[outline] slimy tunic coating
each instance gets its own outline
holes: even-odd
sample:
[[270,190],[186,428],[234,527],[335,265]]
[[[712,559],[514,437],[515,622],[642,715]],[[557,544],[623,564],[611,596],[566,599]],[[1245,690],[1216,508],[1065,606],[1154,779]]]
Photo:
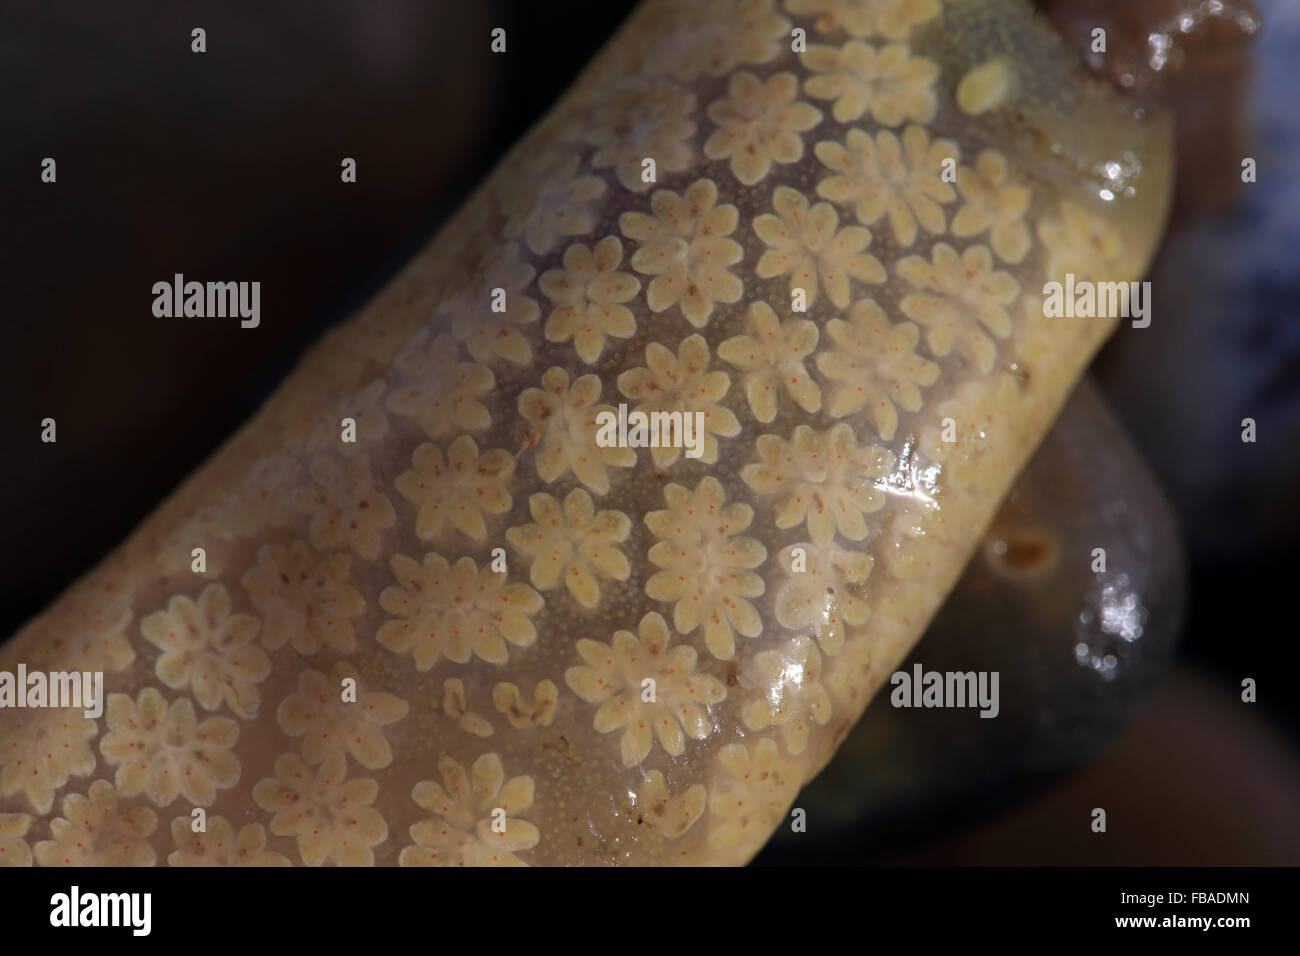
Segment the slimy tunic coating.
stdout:
[[[357,317],[326,336],[254,419],[97,568],[4,647],[0,669],[104,671],[103,715],[54,708],[0,711],[0,864],[271,865],[741,864],[761,847],[922,632],[965,565],[989,520],[1115,319],[1047,318],[1040,293],[1048,280],[1139,280],[1160,234],[1168,193],[1168,129],[1080,71],[1073,56],[1025,4],[1010,0],[646,0],[549,115],[520,142],[428,249]],[[598,415],[677,414],[700,424],[698,448],[598,441]]]

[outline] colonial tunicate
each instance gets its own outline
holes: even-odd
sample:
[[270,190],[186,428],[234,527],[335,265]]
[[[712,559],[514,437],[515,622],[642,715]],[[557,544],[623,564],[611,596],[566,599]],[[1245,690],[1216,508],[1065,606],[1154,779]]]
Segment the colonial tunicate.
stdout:
[[[1138,279],[1155,246],[1167,199],[1168,129],[1082,74],[1065,46],[1017,0],[646,0],[551,113],[532,130],[433,243],[360,316],[328,334],[248,426],[156,511],[122,548],[4,648],[3,662],[101,662],[111,698],[107,714],[0,712],[0,863],[396,865],[745,862],[759,849],[924,629],[966,564],[1001,499],[1114,321],[1045,317],[1037,289],[1066,273],[1108,282]],[[703,422],[698,456],[669,427],[652,448],[598,442],[598,418],[619,406]],[[205,804],[213,830],[193,836],[180,824],[189,803]],[[201,778],[178,785],[171,775],[212,756]],[[802,54],[788,42],[795,25],[810,38]],[[206,548],[206,573],[189,568],[196,546]],[[341,438],[341,417],[354,418],[355,443]],[[140,715],[158,715],[162,730],[137,727]]]

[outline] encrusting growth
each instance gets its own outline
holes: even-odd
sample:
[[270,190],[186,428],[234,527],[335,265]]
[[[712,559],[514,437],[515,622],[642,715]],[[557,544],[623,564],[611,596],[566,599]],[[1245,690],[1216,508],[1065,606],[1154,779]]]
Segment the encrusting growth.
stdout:
[[[438,237],[360,316],[327,335],[260,413],[107,560],[4,648],[4,664],[105,670],[106,713],[0,711],[0,864],[366,865],[742,863],[754,854],[926,626],[1111,321],[1045,318],[1034,290],[1063,273],[1119,281],[1137,278],[1153,250],[1166,201],[1167,130],[1084,78],[1061,43],[1016,0],[649,0]],[[645,448],[597,442],[597,417],[624,408],[700,421],[700,455],[670,440]],[[1105,160],[1121,152],[1142,157],[1140,176],[1099,198]],[[195,833],[184,813],[205,806],[208,829]],[[355,445],[336,430],[345,415],[355,420]],[[201,574],[188,565],[193,547],[208,553]]]

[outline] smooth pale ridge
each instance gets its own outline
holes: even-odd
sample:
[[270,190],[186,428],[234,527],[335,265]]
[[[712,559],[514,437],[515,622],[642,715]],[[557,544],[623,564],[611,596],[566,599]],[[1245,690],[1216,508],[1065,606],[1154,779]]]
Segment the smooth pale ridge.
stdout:
[[1010,94],[1011,68],[1005,60],[999,59],[985,63],[967,73],[958,85],[956,95],[959,108],[968,115],[979,115],[1004,104]]
[[[1135,119],[1113,92],[1082,77],[1075,58],[1021,1],[661,0],[644,5],[435,240],[356,318],[327,335],[259,413],[116,552],[7,646],[3,665],[106,670],[104,717],[0,713],[0,844],[10,862],[392,864],[744,863],[759,848],[916,640],[956,580],[997,506],[1115,320],[1045,320],[1038,299],[1048,278],[1139,279],[1155,249],[1168,201],[1169,133],[1163,122]],[[706,413],[704,452],[596,447],[594,412],[620,405]],[[960,79],[992,61],[1005,65],[1005,92],[976,117],[958,108]],[[192,805],[207,807],[209,835],[187,830]],[[358,445],[339,442],[342,417],[355,418]],[[792,27],[807,30],[808,52],[791,52]],[[206,548],[206,573],[191,572],[191,548]],[[88,835],[68,821],[100,820]]]

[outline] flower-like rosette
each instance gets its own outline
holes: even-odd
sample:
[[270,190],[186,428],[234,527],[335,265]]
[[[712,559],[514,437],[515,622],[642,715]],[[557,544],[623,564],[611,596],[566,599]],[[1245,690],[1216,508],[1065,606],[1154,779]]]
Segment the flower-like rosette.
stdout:
[[696,132],[695,116],[696,98],[694,93],[674,83],[636,78],[618,82],[593,111],[586,128],[585,141],[597,147],[591,159],[592,167],[599,170],[612,167],[620,185],[630,191],[642,194],[653,184],[642,178],[643,160],[648,157],[653,158],[659,175],[686,171],[697,159],[690,141]]
[[822,202],[811,205],[802,193],[787,186],[778,186],[773,195],[772,205],[775,213],[762,213],[753,220],[754,231],[767,247],[755,268],[756,274],[765,279],[788,273],[791,295],[797,289],[804,290],[808,307],[815,305],[822,290],[837,308],[846,308],[850,298],[850,278],[866,283],[881,284],[888,278],[885,269],[877,258],[866,251],[872,240],[872,233],[863,226],[839,226],[839,215],[830,203]]
[[412,825],[410,832],[415,844],[402,849],[399,860],[401,866],[478,866],[527,865],[517,854],[536,846],[541,837],[536,825],[520,817],[533,803],[535,785],[531,776],[521,775],[507,779],[499,754],[489,753],[476,758],[468,773],[461,763],[448,756],[439,758],[438,767],[441,782],[428,780],[416,784],[411,795],[417,805],[435,815]]
[[1005,157],[997,150],[983,150],[976,159],[974,169],[963,166],[957,170],[957,187],[965,202],[954,217],[951,226],[952,235],[962,238],[970,238],[988,231],[990,245],[995,253],[1006,262],[1014,264],[1022,262],[1029,251],[1032,240],[1024,218],[1032,199],[1029,187],[1010,180]]
[[871,299],[854,302],[847,319],[833,318],[826,323],[826,335],[831,347],[816,356],[817,367],[832,384],[827,410],[836,419],[862,412],[872,422],[881,438],[887,441],[893,439],[899,424],[899,409],[909,412],[919,411],[923,402],[921,388],[934,385],[940,377],[939,365],[915,354],[920,335],[918,327],[910,322],[890,323],[881,307]]
[[[281,729],[291,737],[302,737],[302,755],[309,764],[315,765],[336,754],[348,754],[366,769],[374,770],[386,767],[392,762],[393,752],[383,728],[402,719],[410,711],[407,702],[396,695],[365,686],[355,668],[347,662],[338,662],[328,676],[316,670],[305,670],[299,675],[297,691],[283,699],[277,711],[277,719]],[[353,691],[345,695],[345,685]]]
[[167,687],[177,690],[189,688],[203,709],[215,711],[224,703],[239,717],[253,717],[260,707],[260,692],[257,685],[269,675],[272,666],[264,650],[254,644],[259,625],[257,619],[246,613],[232,613],[230,598],[224,585],[212,584],[202,591],[197,602],[185,595],[175,595],[169,601],[166,609],[154,612],[141,621],[141,632],[145,639],[162,651],[155,664],[155,674]]
[[1019,294],[1020,286],[1010,274],[993,268],[993,258],[985,245],[970,246],[960,254],[946,243],[938,242],[932,248],[930,262],[919,256],[906,256],[896,264],[896,272],[916,290],[901,299],[900,311],[926,328],[927,342],[935,356],[946,356],[955,349],[980,372],[986,374],[992,369],[998,353],[995,339],[1007,339],[1012,332],[1012,323],[1007,310]]
[[791,318],[781,322],[765,302],[753,302],[747,312],[745,334],[734,336],[722,342],[717,349],[719,357],[742,372],[742,382],[750,408],[758,422],[769,423],[776,417],[779,396],[783,394],[804,412],[817,412],[821,406],[821,389],[808,374],[806,360],[816,347],[819,336],[816,324],[806,319]]
[[329,861],[341,866],[372,866],[374,861],[373,847],[387,839],[388,827],[384,817],[372,805],[379,792],[379,785],[371,778],[347,779],[346,757],[335,754],[313,770],[297,754],[284,754],[275,759],[273,776],[260,781],[253,787],[253,799],[261,809],[274,814],[269,824],[272,835],[295,838],[302,863],[317,867]]
[[351,581],[351,560],[346,553],[320,554],[301,540],[288,545],[264,544],[259,548],[256,564],[245,572],[241,582],[251,601],[263,617],[262,643],[269,650],[276,650],[288,643],[300,654],[311,655],[326,647],[346,654],[356,648],[356,637],[352,619],[364,613],[366,601]]
[[473,437],[462,434],[449,444],[445,453],[436,445],[425,443],[418,446],[412,454],[412,468],[397,477],[395,486],[400,494],[418,507],[415,526],[416,534],[425,541],[447,539],[454,530],[478,545],[488,538],[488,518],[503,514],[509,510],[513,500],[509,488],[515,468],[515,458],[505,449],[491,449],[481,453]]
[[706,114],[718,127],[705,142],[703,149],[705,156],[714,160],[728,159],[733,175],[744,185],[753,186],[766,176],[774,163],[787,164],[799,161],[805,153],[802,134],[819,124],[823,118],[821,111],[806,103],[797,101],[798,81],[794,74],[785,72],[771,76],[764,82],[751,73],[743,71],[731,75],[727,97],[710,104]]
[[223,816],[215,815],[207,818],[204,829],[200,832],[193,831],[194,819],[188,815],[173,818],[170,828],[173,840],[177,848],[168,855],[167,864],[173,867],[285,867],[293,865],[282,853],[267,850],[267,832],[261,823],[247,823],[236,833],[230,821]]
[[741,709],[741,720],[749,730],[758,732],[773,726],[780,728],[786,749],[792,755],[799,755],[805,750],[813,725],[824,726],[829,723],[832,713],[831,698],[821,682],[822,658],[812,637],[800,635],[785,642],[781,648],[762,651],[749,660],[743,670],[742,682],[755,688]]
[[531,496],[529,503],[533,524],[511,527],[505,538],[528,561],[531,584],[540,591],[553,590],[563,585],[578,604],[587,609],[598,607],[601,599],[599,580],[626,581],[630,575],[630,565],[619,547],[631,532],[631,521],[622,511],[596,510],[592,498],[583,488],[571,490],[562,504],[550,494],[538,493]]
[[826,654],[835,655],[843,645],[846,626],[861,626],[870,617],[870,609],[861,594],[863,586],[873,567],[873,556],[858,550],[847,550],[834,546],[820,547],[808,541],[786,546],[778,555],[777,564],[788,575],[775,590],[774,607],[778,623],[791,630],[812,634]]
[[[884,567],[896,579],[907,582],[922,582],[932,577],[945,565],[944,552],[953,542],[946,511],[929,501],[910,499],[900,506],[883,529],[878,551]],[[877,609],[886,617],[894,607],[895,603]]]
[[534,430],[536,447],[533,453],[538,478],[550,485],[571,471],[585,487],[597,495],[604,495],[610,490],[610,467],[628,468],[636,464],[636,453],[634,449],[617,445],[602,446],[597,443],[598,417],[603,413],[617,414],[612,406],[598,404],[602,389],[601,379],[593,374],[580,376],[570,384],[570,374],[556,365],[542,375],[540,388],[525,388],[518,401],[519,412]]
[[226,717],[210,717],[198,723],[192,701],[182,697],[168,704],[154,687],[143,688],[135,700],[126,694],[114,693],[107,700],[106,719],[109,730],[99,746],[107,762],[117,766],[115,782],[119,795],[128,797],[143,793],[160,808],[171,805],[180,796],[195,806],[211,806],[219,790],[233,787],[240,777],[240,762],[232,750],[239,736],[239,724]]
[[684,635],[703,625],[704,644],[716,658],[728,660],[735,656],[735,634],[753,638],[762,633],[762,620],[751,600],[764,594],[764,579],[753,570],[764,564],[768,551],[757,539],[742,534],[753,522],[753,508],[742,502],[725,503],[725,490],[716,477],[704,477],[694,491],[674,483],[664,488],[668,509],[647,514],[644,522],[658,539],[648,553],[650,561],[661,569],[648,579],[644,590],[651,599],[673,604],[673,626]]
[[805,92],[814,98],[835,101],[831,112],[839,123],[859,122],[867,112],[877,124],[894,127],[908,121],[925,124],[933,120],[937,107],[934,85],[940,74],[938,64],[928,58],[912,55],[907,44],[889,44],[879,48],[853,39],[840,47],[813,44],[808,47],[803,61],[815,74],[804,81]]
[[448,333],[429,339],[423,334],[395,360],[400,379],[387,395],[386,404],[390,411],[415,420],[432,440],[444,439],[460,431],[472,432],[486,430],[491,424],[491,414],[481,400],[495,388],[495,375],[485,364],[459,361],[458,341]]
[[422,563],[399,553],[389,562],[397,584],[380,593],[379,606],[393,618],[381,625],[376,637],[380,644],[397,654],[411,654],[417,671],[427,672],[442,658],[461,664],[467,663],[473,655],[492,664],[503,664],[508,658],[508,644],[524,648],[536,642],[536,632],[531,619],[545,603],[537,592],[523,582],[508,582],[506,573],[494,571],[489,563],[479,570],[473,558],[462,557],[452,565],[440,553],[428,553]]
[[759,461],[743,466],[742,479],[760,496],[774,496],[772,514],[777,527],[784,530],[805,523],[812,541],[822,547],[831,544],[837,532],[852,541],[862,541],[870,533],[864,516],[883,508],[884,498],[881,479],[892,471],[895,457],[887,450],[876,445],[859,446],[850,426],[840,422],[822,433],[805,424],[796,427],[790,439],[774,434],[760,435],[756,444]]
[[[510,242],[488,266],[483,278],[472,290],[464,291],[439,308],[437,314],[451,317],[451,335],[463,343],[474,361],[487,365],[502,359],[517,365],[529,365],[533,359],[533,326],[542,312],[535,299],[523,293],[537,271],[532,266],[519,260],[519,247]],[[477,388],[488,378],[472,364],[470,368],[458,367],[466,376],[463,389]],[[465,414],[480,417],[468,399],[463,399]]]
[[157,815],[151,808],[139,806],[123,810],[117,791],[108,780],[96,780],[85,795],[73,793],[65,796],[61,804],[62,816],[50,820],[51,839],[38,842],[34,849],[37,862],[42,866],[154,866],[156,854],[149,840],[157,825]]
[[676,757],[685,751],[687,739],[703,740],[715,729],[707,708],[724,700],[727,690],[715,676],[696,672],[698,657],[694,648],[682,643],[669,648],[671,637],[666,621],[655,611],[643,616],[636,635],[626,629],[615,632],[609,644],[581,638],[575,646],[584,663],[567,669],[564,680],[583,701],[599,705],[592,722],[596,732],[604,734],[622,729],[619,749],[624,767],[639,765],[648,757],[656,739],[666,754]]
[[678,304],[684,317],[697,329],[706,326],[717,303],[734,303],[740,300],[744,283],[728,269],[742,260],[743,248],[729,237],[736,229],[739,217],[737,207],[731,204],[717,205],[717,187],[711,179],[702,179],[689,186],[681,196],[671,190],[659,189],[651,198],[651,215],[636,211],[625,212],[618,221],[624,235],[641,243],[629,261],[638,272],[653,276],[646,289],[646,303],[652,312],[660,313]]
[[311,515],[308,538],[313,546],[322,550],[337,547],[349,547],[365,560],[375,560],[382,552],[382,533],[396,525],[396,514],[388,497],[374,484],[367,455],[358,454],[342,464],[324,455],[313,458],[309,471],[314,485],[296,490],[293,499],[296,508]]
[[909,247],[916,241],[919,226],[932,234],[941,234],[948,228],[942,204],[955,201],[957,192],[943,178],[944,162],[957,163],[961,151],[954,141],[943,139],[932,140],[924,127],[912,123],[904,130],[901,140],[891,130],[881,130],[874,139],[861,129],[850,129],[843,144],[832,141],[820,141],[815,148],[816,157],[835,174],[822,179],[817,186],[818,195],[837,204],[853,209],[859,221],[868,227],[883,217],[888,218],[895,239],[900,246]]
[[636,333],[636,321],[631,311],[625,304],[634,298],[642,285],[635,276],[618,269],[623,257],[622,243],[617,236],[607,236],[590,248],[578,242],[565,249],[563,268],[549,271],[540,278],[539,288],[556,306],[547,319],[544,332],[548,342],[563,342],[572,340],[578,355],[584,363],[591,364],[599,360],[610,338],[628,338]]
[[685,431],[686,416],[692,416],[692,444],[698,443],[699,460],[706,464],[716,463],[719,453],[717,437],[733,437],[739,434],[741,426],[734,413],[721,404],[730,387],[730,378],[724,370],[710,370],[710,355],[706,340],[700,334],[692,334],[682,341],[676,353],[655,341],[646,346],[646,366],[633,368],[621,373],[617,380],[620,391],[629,399],[637,403],[636,409],[651,417],[657,413],[681,414],[683,421],[683,434],[669,443],[663,442],[650,448],[655,467],[665,469],[676,463],[686,450]]
[[82,709],[46,708],[33,710],[7,709],[0,711],[0,793],[6,798],[20,793],[38,814],[48,813],[53,805],[55,792],[73,778],[87,775],[94,769],[96,761],[90,742],[98,732],[96,721],[86,717]]
[[511,157],[514,167],[509,175],[501,177],[502,206],[508,218],[502,231],[510,238],[522,237],[531,252],[540,255],[552,252],[564,237],[586,235],[596,226],[598,206],[593,205],[607,193],[606,183],[598,176],[579,174],[579,159],[576,154],[564,152],[545,152],[540,155],[521,152],[517,158]]
[[31,848],[26,839],[32,820],[29,814],[15,813],[0,814],[0,868],[11,867],[31,867],[34,858]]
[[29,645],[32,662],[50,670],[70,668],[82,672],[103,671],[109,673],[121,671],[134,661],[136,654],[125,632],[132,619],[133,582],[129,575],[115,571],[97,572],[59,603],[67,602],[66,607],[43,616],[32,625],[38,635]]
[[1130,278],[1131,267],[1123,266],[1124,241],[1112,225],[1102,218],[1091,214],[1083,206],[1069,200],[1061,200],[1056,212],[1040,220],[1037,229],[1039,238],[1047,248],[1048,258],[1046,270],[1049,280],[1064,281],[1067,274],[1073,274],[1076,281],[1114,281]]
[[758,848],[781,818],[798,791],[799,779],[782,764],[777,743],[765,736],[743,743],[728,744],[720,749],[716,762],[717,770],[709,792],[710,823],[708,835],[709,843],[719,849],[728,849],[742,844]]

